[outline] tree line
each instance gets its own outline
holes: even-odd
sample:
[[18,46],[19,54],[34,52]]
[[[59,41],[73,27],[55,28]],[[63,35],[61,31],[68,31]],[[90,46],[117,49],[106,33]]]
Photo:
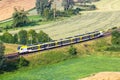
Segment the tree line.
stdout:
[[43,31],[39,31],[38,33],[34,30],[30,29],[32,30],[27,31],[25,30],[21,30],[16,34],[13,35],[8,32],[2,33],[4,34],[0,36],[0,40],[6,43],[10,43],[21,44],[25,44],[23,45],[28,44],[34,44],[40,42],[41,43],[48,42],[52,40],[48,35],[49,34],[44,33]]

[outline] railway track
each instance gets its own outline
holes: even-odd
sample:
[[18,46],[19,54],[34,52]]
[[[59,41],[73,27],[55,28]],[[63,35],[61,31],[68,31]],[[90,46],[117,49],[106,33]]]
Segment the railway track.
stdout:
[[[31,54],[36,52],[39,52],[39,51],[31,52],[31,53],[26,53],[26,54],[18,54],[17,52],[16,53],[10,53],[10,54],[5,55],[6,58],[8,59],[13,59],[19,57],[19,56],[24,56],[25,55]],[[113,30],[112,31],[110,30],[110,31],[104,32],[104,36],[103,37],[96,38],[91,40],[96,40],[96,39],[100,39],[101,38],[107,37],[111,35],[111,33]],[[69,45],[64,45],[64,46],[56,47],[56,48],[60,48],[60,47],[68,46],[71,45],[70,43]],[[120,29],[117,29],[117,31],[119,31],[120,32]],[[87,41],[90,41],[90,40],[87,40]],[[83,41],[83,42],[86,42],[86,41]],[[74,44],[77,44],[77,43],[74,43]],[[45,51],[45,50],[42,50],[42,51]],[[79,42],[80,44],[81,42]],[[53,47],[52,49],[54,49]],[[115,29],[116,30],[116,29]]]

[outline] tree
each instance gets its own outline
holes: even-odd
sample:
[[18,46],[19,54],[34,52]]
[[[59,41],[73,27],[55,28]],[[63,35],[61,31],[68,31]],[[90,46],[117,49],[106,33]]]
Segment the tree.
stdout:
[[19,40],[20,45],[21,44],[25,44],[23,45],[27,44],[28,36],[27,35],[27,31],[25,30],[21,30],[21,32],[20,30],[18,34]]
[[36,0],[36,7],[37,13],[41,15],[42,16],[45,8],[49,8],[50,10],[51,6],[52,3],[50,2],[52,1],[48,2],[48,0]]
[[13,39],[14,37],[14,43],[18,43],[18,34],[14,34]]
[[116,45],[120,45],[120,32],[118,31],[113,31],[112,34],[112,42],[111,40],[112,44]]
[[50,10],[47,8],[45,9],[44,10],[43,15],[46,20],[50,19],[49,18],[48,19]]
[[28,35],[29,41],[27,42],[32,44],[37,42],[37,32],[36,34],[35,30],[32,30],[32,29],[28,31]]
[[75,48],[72,46],[70,47],[68,52],[70,53],[68,54],[75,55],[77,54],[76,48]]
[[2,36],[2,41],[8,43],[13,43],[14,42],[14,38],[13,38],[12,34],[8,33],[10,32],[5,32]]
[[14,8],[15,11],[12,16],[13,18],[13,26],[16,27],[20,27],[25,25],[29,23],[30,22],[27,16],[28,13],[23,10],[25,9],[19,10],[16,9],[18,8]]
[[62,4],[64,7],[65,12],[66,11],[71,8],[73,7],[74,3],[74,1],[72,0],[63,0]]
[[0,42],[0,70],[1,70],[4,64],[5,59],[4,55],[5,47],[1,41]]
[[40,31],[37,36],[38,38],[38,42],[42,42],[42,43],[51,41],[52,39],[47,35],[49,34],[47,34],[42,31]]

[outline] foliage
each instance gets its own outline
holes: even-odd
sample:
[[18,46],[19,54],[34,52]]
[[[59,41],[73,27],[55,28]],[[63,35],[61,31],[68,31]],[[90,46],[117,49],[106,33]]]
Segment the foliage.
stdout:
[[112,40],[111,41],[113,45],[119,45],[120,47],[120,32],[118,31],[113,31],[112,34]]
[[42,31],[41,31],[37,34],[38,42],[42,42],[42,43],[51,41],[52,39],[47,35],[49,34],[47,34]]
[[37,34],[35,30],[32,29],[28,31],[28,40],[29,38],[28,43],[31,44],[37,43]]
[[120,51],[120,46],[118,45],[110,45],[112,46],[108,46],[106,49],[106,50],[111,51]]
[[74,1],[72,0],[63,0],[62,3],[62,4],[64,7],[64,11],[66,11],[71,8],[73,7],[74,3]]
[[11,60],[12,61],[7,61],[5,62],[5,66],[3,68],[4,73],[6,70],[6,72],[10,72],[14,71],[18,69],[18,60],[13,61]]
[[25,58],[21,56],[19,59],[19,67],[28,66],[29,65],[29,61],[25,59]]
[[90,8],[90,10],[95,10],[96,8],[96,6],[95,5],[91,5]]
[[70,53],[68,54],[75,55],[77,54],[76,48],[72,46],[70,47],[68,52]]
[[14,12],[12,18],[13,16],[13,26],[16,27],[20,27],[25,25],[29,23],[29,20],[27,16],[27,12],[25,12],[23,8],[23,10],[18,10],[15,8],[14,10],[16,11]]
[[5,59],[4,55],[5,47],[1,41],[0,42],[0,70],[1,70],[4,64]]
[[14,42],[14,38],[13,38],[12,34],[8,33],[10,32],[5,32],[2,36],[2,41],[8,43],[13,43]]
[[27,35],[27,31],[25,30],[21,30],[21,32],[20,30],[18,34],[19,38],[19,43],[22,44],[27,44],[28,36]]
[[37,13],[41,15],[42,16],[44,12],[45,8],[49,8],[50,10],[51,6],[51,0],[49,3],[48,0],[36,0],[36,7]]
[[18,41],[18,34],[14,34],[13,39],[14,37],[14,43],[16,43],[17,45]]

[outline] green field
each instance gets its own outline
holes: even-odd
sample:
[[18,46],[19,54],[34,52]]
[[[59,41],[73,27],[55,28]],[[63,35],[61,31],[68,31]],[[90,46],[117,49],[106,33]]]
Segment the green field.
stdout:
[[26,69],[28,68],[20,69],[19,71],[3,74],[5,75],[0,75],[0,80],[76,80],[83,77],[89,76],[91,74],[98,73],[96,72],[109,71],[120,71],[120,58],[111,57],[103,56],[89,56],[85,57],[82,57],[70,59],[65,61],[54,64],[52,64],[44,66],[38,66],[31,69]]

